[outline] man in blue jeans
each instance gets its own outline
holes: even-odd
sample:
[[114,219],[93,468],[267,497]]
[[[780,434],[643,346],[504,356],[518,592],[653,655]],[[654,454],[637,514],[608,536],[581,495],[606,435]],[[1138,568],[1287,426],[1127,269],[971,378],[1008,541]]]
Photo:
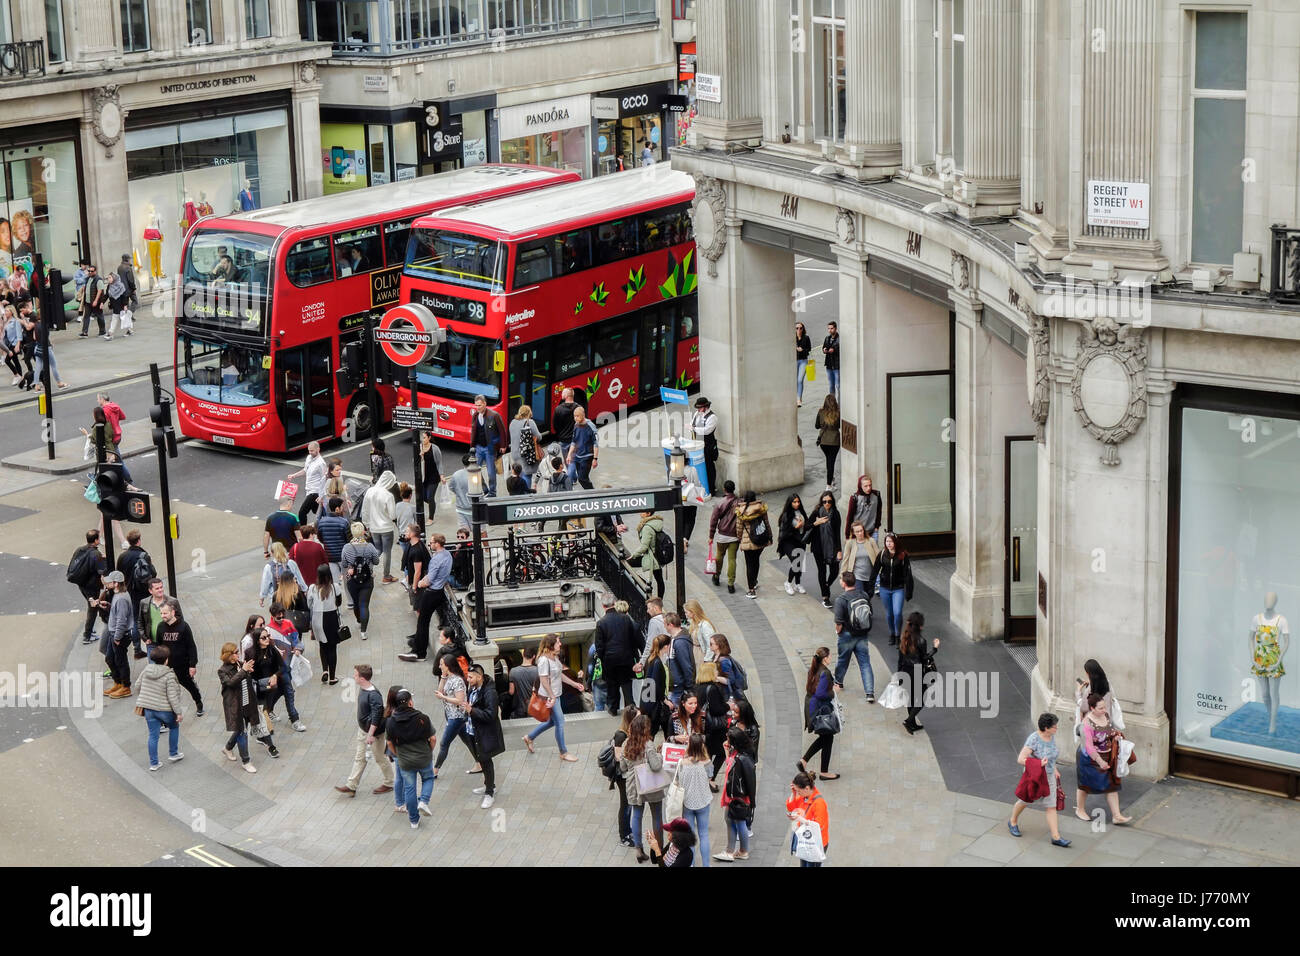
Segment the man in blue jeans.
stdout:
[[871,608],[869,595],[859,587],[853,571],[846,571],[841,576],[843,593],[837,597],[834,606],[835,627],[838,635],[837,644],[838,659],[834,674],[835,683],[838,688],[843,689],[843,682],[851,656],[856,656],[868,704],[874,703],[874,676],[870,659],[869,635]]
[[832,321],[827,324],[827,334],[823,343],[824,366],[827,373],[830,393],[835,395],[838,401],[839,395],[840,367],[840,340],[837,323]]
[[[424,714],[414,708],[412,695],[409,690],[400,689],[395,697],[395,708],[385,725],[388,750],[396,757],[401,783],[399,790],[405,795],[405,804],[412,829],[419,829],[420,815],[431,816],[429,805],[434,785],[433,752],[436,736],[432,721]],[[419,790],[415,787],[419,777]]]
[[488,495],[496,496],[496,462],[500,455],[509,450],[508,432],[499,414],[488,408],[485,395],[478,395],[475,399],[475,410],[472,416],[471,442],[477,462],[485,472],[488,486]]
[[590,479],[590,472],[598,463],[599,444],[597,431],[595,425],[587,419],[583,408],[579,406],[573,409],[573,440],[569,447],[567,460],[569,473],[575,482],[588,490],[593,490],[593,484]]

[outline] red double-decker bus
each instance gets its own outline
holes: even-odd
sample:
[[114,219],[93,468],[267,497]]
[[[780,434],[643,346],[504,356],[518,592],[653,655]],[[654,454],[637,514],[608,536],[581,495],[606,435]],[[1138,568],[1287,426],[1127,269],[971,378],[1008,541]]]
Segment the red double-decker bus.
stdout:
[[[399,301],[400,278],[413,219],[434,211],[577,181],[577,174],[539,167],[487,164],[423,178],[229,216],[203,218],[191,230],[184,243],[178,292],[175,342],[176,388],[181,432],[190,437],[251,450],[286,451],[335,437],[358,438],[368,435],[374,418],[368,405],[362,337],[367,320]],[[380,423],[396,401],[393,388],[378,388]]]
[[[526,403],[544,431],[566,385],[591,417],[660,401],[660,386],[690,389],[698,385],[699,364],[695,250],[689,213],[695,185],[688,175],[660,165],[424,217],[415,221],[401,284],[401,300],[426,306],[447,330],[447,341],[416,369],[422,407],[436,410],[438,436],[469,442],[474,396],[481,394],[507,420]],[[409,389],[398,388],[398,400],[409,405]]]

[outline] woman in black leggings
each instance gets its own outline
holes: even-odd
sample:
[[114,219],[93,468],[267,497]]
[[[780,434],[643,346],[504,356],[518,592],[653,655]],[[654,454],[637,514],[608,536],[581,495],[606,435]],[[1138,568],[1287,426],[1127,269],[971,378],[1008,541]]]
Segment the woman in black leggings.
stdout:
[[841,446],[840,425],[840,414],[835,394],[829,393],[815,419],[815,425],[818,430],[817,443],[826,458],[826,485],[833,488],[836,483],[835,463]]
[[[833,705],[834,695],[834,678],[828,663],[830,648],[823,646],[815,651],[809,670],[806,683],[807,699],[805,710],[805,729],[812,733],[812,720],[817,713]],[[833,746],[834,732],[816,732],[816,740],[809,746],[800,762],[800,769],[806,771],[806,762],[820,752],[821,779],[838,779],[839,775],[828,773]]]
[[833,493],[828,489],[822,493],[817,507],[811,516],[809,547],[815,560],[819,587],[824,607],[831,608],[830,593],[831,583],[837,575],[842,554],[842,545],[839,532],[841,526],[840,517]]

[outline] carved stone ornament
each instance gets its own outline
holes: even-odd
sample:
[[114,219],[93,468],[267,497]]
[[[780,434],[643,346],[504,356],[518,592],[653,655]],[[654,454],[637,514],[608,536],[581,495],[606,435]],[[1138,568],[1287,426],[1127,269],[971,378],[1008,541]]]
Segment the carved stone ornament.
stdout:
[[1040,444],[1045,443],[1045,426],[1049,416],[1051,392],[1050,359],[1050,327],[1048,318],[1034,313],[1026,307],[1024,311],[1028,322],[1032,346],[1030,354],[1033,365],[1032,393],[1029,404],[1031,416],[1035,423],[1035,440]]
[[93,90],[93,131],[96,138],[106,149],[105,154],[107,158],[112,158],[112,148],[121,140],[127,111],[121,108],[118,85],[110,84]]
[[308,85],[316,83],[319,77],[319,70],[315,61],[304,61],[299,66],[299,79],[301,84]]
[[726,246],[726,234],[724,218],[726,200],[724,188],[717,179],[693,173],[696,189],[692,212],[693,228],[696,247],[699,252],[708,262],[708,276],[717,278],[716,262],[721,258]]
[[856,226],[854,214],[849,210],[839,206],[836,218],[836,231],[839,241],[846,245],[852,244],[856,238]]
[[964,290],[968,289],[970,285],[969,261],[965,256],[955,251],[951,251],[951,266],[954,285],[957,289]]
[[1074,407],[1085,429],[1106,446],[1101,460],[1104,465],[1115,466],[1121,462],[1116,447],[1135,433],[1147,415],[1146,383],[1147,353],[1144,330],[1120,324],[1105,316],[1084,322],[1078,340],[1078,355],[1071,385]]

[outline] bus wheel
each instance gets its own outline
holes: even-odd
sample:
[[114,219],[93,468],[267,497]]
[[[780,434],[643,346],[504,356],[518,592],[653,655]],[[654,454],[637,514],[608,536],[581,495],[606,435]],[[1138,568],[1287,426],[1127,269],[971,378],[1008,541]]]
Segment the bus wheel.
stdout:
[[355,397],[347,415],[352,420],[354,440],[363,440],[372,437],[372,417],[369,404],[363,393],[356,398]]

